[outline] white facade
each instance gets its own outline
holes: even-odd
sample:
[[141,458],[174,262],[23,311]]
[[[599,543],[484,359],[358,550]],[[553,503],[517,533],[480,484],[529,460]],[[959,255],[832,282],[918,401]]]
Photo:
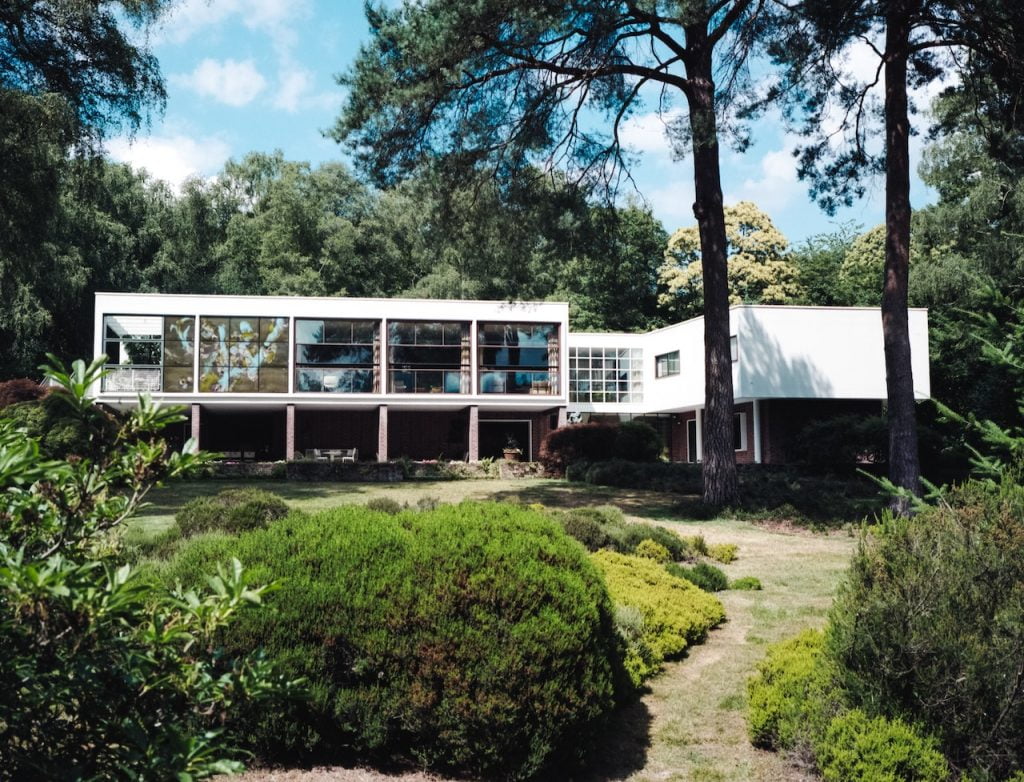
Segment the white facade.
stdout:
[[[785,399],[879,400],[887,398],[881,316],[877,308],[860,308],[741,305],[730,308],[730,320],[734,351],[733,372],[734,394],[737,403],[754,400]],[[607,347],[638,348],[643,351],[643,402],[615,403],[579,402],[570,397],[570,409],[596,413],[645,414],[687,411],[704,406],[704,377],[703,318],[698,318],[643,334],[570,333],[570,356],[574,349]],[[914,385],[918,400],[930,397],[927,310],[911,309],[909,315]],[[657,357],[678,352],[678,373],[656,377]]]

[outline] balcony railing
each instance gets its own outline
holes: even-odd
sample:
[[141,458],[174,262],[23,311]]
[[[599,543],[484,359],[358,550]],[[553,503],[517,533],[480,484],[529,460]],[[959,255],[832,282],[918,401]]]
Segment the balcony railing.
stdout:
[[162,385],[162,370],[158,367],[140,367],[116,365],[108,365],[106,369],[108,373],[102,380],[102,390],[106,392],[160,392]]
[[463,393],[463,387],[468,384],[468,374],[458,370],[439,370],[424,369],[420,370],[393,370],[389,371],[388,393],[435,393],[456,394]]
[[557,373],[545,371],[499,370],[481,370],[480,377],[480,392],[484,394],[515,394],[556,395],[559,391]]

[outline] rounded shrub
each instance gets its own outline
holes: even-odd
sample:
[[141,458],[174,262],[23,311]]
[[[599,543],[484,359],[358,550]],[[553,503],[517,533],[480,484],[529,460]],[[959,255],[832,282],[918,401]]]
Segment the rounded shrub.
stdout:
[[595,519],[593,515],[579,512],[575,510],[570,510],[560,515],[559,520],[566,534],[583,544],[588,551],[595,551],[611,546],[613,539],[606,530],[605,525]]
[[1024,702],[1020,691],[1024,620],[1024,489],[1013,474],[998,484],[973,481],[948,491],[943,504],[923,510],[911,519],[885,518],[881,524],[863,534],[845,584],[841,587],[830,618],[829,651],[844,674],[843,682],[855,704],[871,714],[912,719],[937,738],[944,754],[957,768],[983,768],[998,779],[1024,767]]
[[278,495],[256,488],[225,489],[212,497],[198,498],[188,502],[176,513],[175,520],[182,536],[187,537],[210,531],[238,532],[263,527],[272,522],[284,518],[289,512],[289,507]]
[[923,736],[912,727],[898,719],[890,720],[884,717],[869,718],[862,710],[854,709],[836,717],[829,723],[815,751],[816,760],[824,782],[878,782],[885,779],[900,782],[948,782],[951,778],[951,771],[946,760],[938,750],[934,739]]
[[[616,686],[621,683],[621,642],[615,632],[612,606],[598,573],[585,554],[550,518],[526,508],[492,503],[466,503],[391,515],[348,505],[314,516],[291,516],[267,528],[247,532],[231,541],[231,549],[258,583],[279,579],[283,585],[269,600],[271,610],[241,617],[222,638],[226,652],[261,649],[288,675],[307,677],[313,700],[288,711],[254,714],[232,727],[266,758],[278,760],[314,752],[330,758],[349,753],[364,761],[403,759],[424,767],[489,778],[524,778],[583,751],[616,702]],[[223,555],[220,541],[195,540],[164,568],[163,578],[186,580]]]
[[0,410],[16,403],[36,401],[47,395],[48,389],[37,382],[28,378],[15,378],[0,383]]
[[686,542],[676,533],[664,527],[643,523],[631,523],[625,525],[621,537],[621,544],[625,552],[632,553],[640,543],[646,540],[654,541],[662,546],[667,550],[672,561],[677,561],[690,558],[693,552]]
[[843,699],[834,682],[832,670],[823,651],[824,641],[822,631],[808,630],[795,637],[770,646],[764,659],[759,663],[755,674],[748,682],[748,723],[751,740],[755,746],[767,749],[800,751],[808,755],[822,735],[829,721],[843,706]]
[[660,434],[650,425],[641,421],[622,422],[616,429],[615,454],[616,458],[634,462],[653,462],[658,460],[664,448]]
[[663,564],[670,561],[670,554],[667,548],[660,544],[650,539],[645,539],[636,546],[634,553],[637,556],[653,560],[658,563]]
[[559,475],[564,475],[569,464],[581,461],[595,462],[611,459],[616,455],[617,427],[607,424],[589,423],[570,425],[553,430],[544,437],[539,452],[539,459],[547,471]]
[[729,582],[728,589],[739,591],[759,591],[763,588],[759,579],[751,576],[736,578]]
[[710,544],[706,546],[707,556],[714,560],[724,564],[730,564],[736,560],[738,551],[738,545],[734,544],[722,543],[724,544]]
[[373,511],[385,513],[392,515],[402,512],[405,508],[402,504],[393,498],[389,497],[374,497],[367,501],[366,508]]
[[603,576],[612,600],[617,604],[637,608],[643,618],[643,629],[640,637],[644,651],[631,644],[627,647],[626,668],[634,683],[638,684],[659,670],[664,660],[680,654],[690,645],[701,641],[709,631],[724,619],[724,609],[718,600],[683,580],[669,575],[661,565],[649,559],[603,550],[590,556]]
[[728,586],[728,579],[724,572],[712,565],[701,562],[689,567],[673,563],[666,564],[667,572],[673,576],[685,580],[707,592],[716,592],[726,590]]

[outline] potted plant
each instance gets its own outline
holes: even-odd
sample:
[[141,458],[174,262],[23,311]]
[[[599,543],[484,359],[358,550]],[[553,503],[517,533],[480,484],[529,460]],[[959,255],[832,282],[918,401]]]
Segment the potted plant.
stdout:
[[505,448],[504,446],[503,452],[504,460],[514,462],[519,460],[522,454],[522,450],[520,447],[518,442],[514,436],[508,434]]

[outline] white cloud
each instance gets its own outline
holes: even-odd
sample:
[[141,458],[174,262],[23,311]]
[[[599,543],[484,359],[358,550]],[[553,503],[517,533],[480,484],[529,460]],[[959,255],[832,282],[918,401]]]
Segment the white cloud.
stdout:
[[291,62],[287,62],[280,68],[277,90],[272,102],[274,107],[292,113],[302,108],[328,108],[340,106],[341,93],[325,92],[313,93],[314,73]]
[[619,137],[622,144],[633,151],[656,156],[671,158],[673,153],[673,147],[669,134],[669,128],[683,118],[683,112],[677,108],[660,113],[652,112],[636,115],[625,120],[620,127]]
[[797,178],[797,162],[793,156],[791,146],[765,153],[759,162],[759,176],[746,178],[736,190],[725,195],[725,201],[731,205],[743,199],[752,201],[762,209],[770,213],[776,213],[782,210],[792,201],[793,197],[801,194],[804,188]]
[[234,107],[241,107],[251,102],[266,86],[266,81],[252,60],[238,61],[229,58],[223,62],[208,58],[198,64],[191,74],[177,74],[170,77],[172,83],[184,86],[203,96]]
[[672,181],[668,181],[657,187],[643,189],[643,195],[651,207],[653,213],[663,224],[669,234],[678,228],[692,225],[696,222],[693,211],[693,205],[695,200],[692,179],[686,178],[681,178]]
[[110,140],[106,146],[110,157],[119,162],[127,163],[137,170],[146,170],[152,177],[168,182],[175,191],[179,191],[185,180],[191,177],[211,175],[220,168],[230,155],[230,146],[224,141],[216,137],[194,138],[184,135],[152,136],[131,141],[123,137]]
[[288,46],[294,44],[294,32],[290,27],[291,23],[309,12],[309,0],[184,0],[173,7],[158,33],[158,38],[180,44],[202,31],[217,27],[237,16],[242,24],[249,29],[270,32],[277,45]]

